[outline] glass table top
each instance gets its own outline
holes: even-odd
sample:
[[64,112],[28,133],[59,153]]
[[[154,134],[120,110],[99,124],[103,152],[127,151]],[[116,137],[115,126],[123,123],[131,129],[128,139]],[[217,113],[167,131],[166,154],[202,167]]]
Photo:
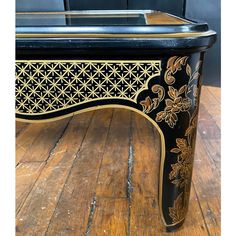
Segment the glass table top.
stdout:
[[145,15],[144,13],[136,12],[123,13],[121,12],[106,12],[108,13],[100,12],[101,13],[95,12],[86,12],[72,12],[68,13],[64,12],[52,12],[48,13],[46,12],[16,13],[16,27],[27,26],[100,26],[129,25],[137,25],[141,26],[146,25]]
[[75,11],[53,12],[16,12],[16,27],[39,26],[78,26],[127,26],[131,25],[135,26],[156,25],[161,25],[174,24],[172,25],[188,24],[193,23],[189,21],[166,13],[156,11],[148,10],[113,10],[109,11],[107,10],[103,11]]

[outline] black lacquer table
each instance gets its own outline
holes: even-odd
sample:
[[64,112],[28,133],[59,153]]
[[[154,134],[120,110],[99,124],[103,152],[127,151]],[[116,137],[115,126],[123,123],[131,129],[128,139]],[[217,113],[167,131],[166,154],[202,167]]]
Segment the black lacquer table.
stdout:
[[137,112],[145,117],[155,126],[161,137],[161,158],[159,182],[159,205],[162,218],[167,230],[174,230],[183,224],[187,212],[190,192],[195,144],[198,111],[204,53],[216,41],[216,33],[208,29],[208,25],[180,18],[164,13],[156,11],[76,11],[72,12],[46,12],[16,13],[16,116],[19,121],[37,122],[50,121],[86,111],[111,107],[125,108]]

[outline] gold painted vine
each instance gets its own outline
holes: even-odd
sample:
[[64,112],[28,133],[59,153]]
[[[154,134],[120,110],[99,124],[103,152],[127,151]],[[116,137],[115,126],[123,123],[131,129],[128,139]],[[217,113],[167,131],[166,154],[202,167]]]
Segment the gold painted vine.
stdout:
[[[171,165],[172,170],[169,174],[169,179],[177,188],[181,190],[172,207],[169,207],[169,214],[172,220],[172,223],[177,223],[184,219],[187,210],[190,192],[191,183],[191,179],[193,164],[193,160],[195,144],[195,139],[197,123],[198,105],[199,99],[199,90],[196,84],[192,83],[200,78],[199,69],[201,65],[201,60],[196,65],[193,74],[191,68],[188,63],[186,66],[186,73],[189,77],[188,84],[182,87],[184,92],[180,94],[180,92],[175,96],[179,95],[184,94],[186,98],[182,98],[182,101],[188,101],[186,102],[179,102],[179,106],[178,109],[172,110],[172,114],[178,113],[182,111],[187,111],[189,116],[189,125],[185,132],[184,138],[176,138],[176,146],[169,151],[177,155],[177,162]],[[178,63],[176,63],[177,66],[186,64],[186,60],[178,60],[177,58]],[[192,100],[187,96],[192,91],[193,96]],[[189,111],[191,107],[194,107],[194,112],[193,110],[192,116]],[[167,65],[169,66],[173,65],[173,60],[170,61],[172,62]],[[168,93],[171,98],[175,97]],[[166,81],[168,80],[166,77]],[[178,100],[181,101],[181,99]]]
[[[178,123],[178,114],[182,112],[187,112],[189,119],[189,125],[185,132],[184,137],[176,139],[176,146],[169,151],[177,155],[177,162],[171,165],[172,170],[169,174],[169,180],[181,191],[175,200],[173,206],[169,207],[169,215],[172,220],[172,223],[175,224],[183,220],[185,216],[187,209],[190,192],[192,170],[193,166],[193,159],[195,142],[199,97],[199,93],[200,91],[197,85],[200,76],[199,71],[202,62],[200,61],[196,64],[194,72],[187,62],[189,57],[181,57],[173,56],[168,61],[166,71],[163,78],[168,86],[168,98],[165,99],[165,106],[164,110],[157,113],[156,116],[156,122],[160,122],[165,121],[171,129]],[[151,91],[159,91],[158,97],[154,98],[146,97],[146,100],[140,102],[143,108],[143,113],[149,113],[156,109],[164,98],[164,88],[158,85],[154,85]],[[188,83],[177,89],[172,86],[176,80],[174,76],[177,71],[181,71],[184,66],[188,79]],[[190,113],[190,109],[195,109],[191,115]],[[191,92],[193,94],[192,98],[188,97]]]

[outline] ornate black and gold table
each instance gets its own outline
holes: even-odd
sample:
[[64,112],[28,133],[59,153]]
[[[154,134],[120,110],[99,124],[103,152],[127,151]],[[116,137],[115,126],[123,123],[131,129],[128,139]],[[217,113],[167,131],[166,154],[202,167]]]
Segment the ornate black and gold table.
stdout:
[[182,225],[188,208],[193,162],[199,101],[204,53],[215,41],[216,35],[214,31],[209,30],[207,23],[199,23],[176,17],[162,12],[152,11],[81,11],[77,12],[47,12],[17,13],[16,18],[16,115],[18,120],[31,122],[40,121],[48,121],[95,109],[114,107],[125,108],[137,112],[147,118],[157,129],[161,138],[161,158],[159,182],[159,205],[162,218],[168,230],[173,230]]

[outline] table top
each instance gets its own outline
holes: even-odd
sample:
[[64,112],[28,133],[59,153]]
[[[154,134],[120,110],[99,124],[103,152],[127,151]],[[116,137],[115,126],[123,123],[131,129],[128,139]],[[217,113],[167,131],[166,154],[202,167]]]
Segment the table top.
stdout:
[[[192,46],[206,46],[212,44],[215,39],[216,32],[209,30],[207,23],[184,19],[164,12],[149,10],[98,10],[96,11],[75,11],[53,12],[16,12],[16,36],[17,46],[21,46],[26,47],[28,42],[42,43],[46,39],[53,44],[56,42],[57,46],[63,41],[65,47],[67,42],[76,42],[76,46],[85,39],[91,42],[92,48],[99,39],[103,39],[103,45],[105,41],[109,44],[109,42],[116,40],[120,45],[122,39],[123,44],[128,43],[131,47],[135,39],[139,45],[141,41],[136,39],[153,39],[158,45],[154,46],[162,47],[167,45],[165,41],[168,39],[169,47],[176,47],[180,45],[181,39],[200,39],[205,41]],[[114,46],[113,41],[110,45]],[[160,46],[161,39],[163,41]],[[181,46],[184,46],[183,41]]]
[[32,35],[35,37],[50,37],[55,35],[58,37],[65,37],[70,36],[77,37],[81,37],[85,34],[91,37],[102,35],[102,37],[106,37],[110,34],[122,35],[126,34],[137,35],[142,35],[142,37],[147,33],[149,38],[152,34],[165,33],[201,33],[208,30],[208,27],[206,23],[199,23],[161,12],[148,10],[144,11],[132,10],[121,11],[120,9],[115,11],[76,11],[54,12],[20,12],[16,13],[16,37],[27,37]]

